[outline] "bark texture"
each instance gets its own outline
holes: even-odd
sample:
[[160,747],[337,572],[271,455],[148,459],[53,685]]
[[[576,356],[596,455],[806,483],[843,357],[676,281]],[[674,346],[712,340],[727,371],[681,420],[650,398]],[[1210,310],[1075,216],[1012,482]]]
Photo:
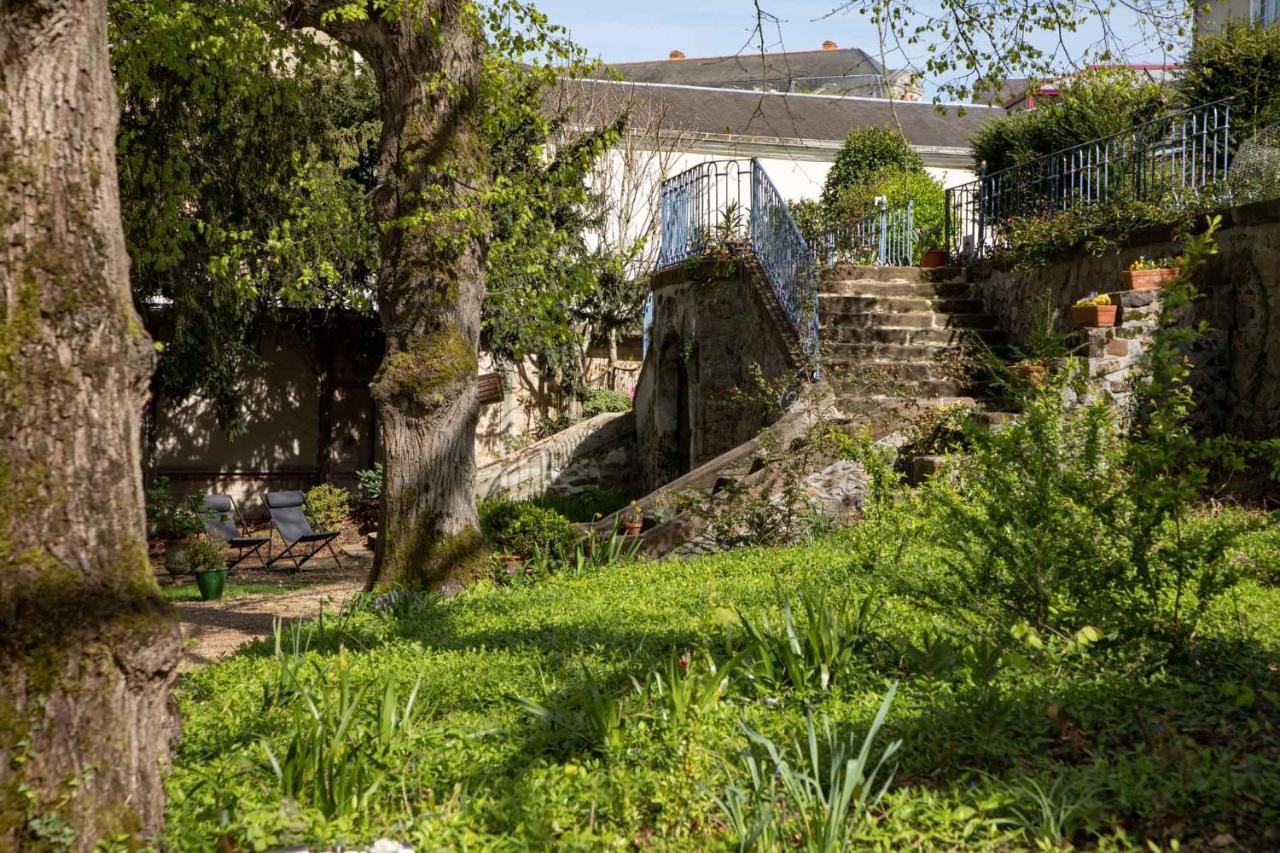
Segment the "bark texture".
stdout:
[[361,54],[378,76],[382,124],[374,210],[382,230],[377,294],[388,350],[373,386],[385,468],[381,522],[371,588],[403,583],[453,592],[474,578],[487,562],[476,520],[474,442],[479,409],[476,385],[486,239],[479,194],[487,167],[478,125],[477,98],[484,47],[483,30],[472,3],[461,0],[404,0],[370,11],[370,20],[353,23],[325,21],[325,13],[343,5],[343,0],[297,0],[285,14],[291,25],[320,28]]
[[0,418],[0,849],[90,849],[158,835],[163,819],[162,774],[176,722],[168,698],[178,659],[179,637],[172,611],[159,596],[146,552],[140,460],[140,415],[155,353],[132,306],[116,176],[116,99],[108,59],[106,0],[0,0]]

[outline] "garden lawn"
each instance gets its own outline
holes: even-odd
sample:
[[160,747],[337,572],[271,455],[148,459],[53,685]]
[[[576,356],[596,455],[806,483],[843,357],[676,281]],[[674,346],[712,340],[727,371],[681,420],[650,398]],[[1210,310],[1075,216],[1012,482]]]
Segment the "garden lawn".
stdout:
[[[511,587],[480,586],[451,601],[402,599],[386,612],[365,606],[339,618],[327,618],[255,647],[185,677],[177,693],[184,731],[168,784],[167,842],[175,850],[210,850],[218,835],[252,850],[299,842],[330,846],[393,838],[421,850],[652,847],[667,849],[738,849],[736,834],[717,802],[731,782],[745,791],[748,728],[786,746],[805,736],[807,714],[861,741],[885,693],[896,680],[899,689],[871,756],[901,738],[892,785],[857,829],[859,848],[1057,846],[1068,843],[1124,849],[1156,845],[1274,847],[1280,843],[1280,674],[1280,593],[1269,585],[1278,553],[1275,527],[1254,536],[1241,556],[1252,576],[1216,607],[1189,651],[1173,655],[1147,644],[1118,646],[1105,638],[1079,652],[1037,650],[1004,636],[998,664],[979,659],[989,644],[954,614],[944,614],[904,591],[908,574],[939,566],[936,543],[887,568],[875,527],[866,524],[812,545],[560,574]],[[784,601],[799,607],[803,592],[845,614],[846,629],[864,598],[878,608],[855,654],[832,670],[830,687],[799,689],[734,667],[721,700],[679,718],[669,690],[656,689],[649,673],[679,669],[672,658],[690,649],[689,672],[701,669],[703,649],[722,665],[746,645],[741,614],[758,627],[763,612],[777,633]],[[793,839],[802,833],[792,801],[776,817]],[[345,708],[354,709],[342,735],[338,721]]]

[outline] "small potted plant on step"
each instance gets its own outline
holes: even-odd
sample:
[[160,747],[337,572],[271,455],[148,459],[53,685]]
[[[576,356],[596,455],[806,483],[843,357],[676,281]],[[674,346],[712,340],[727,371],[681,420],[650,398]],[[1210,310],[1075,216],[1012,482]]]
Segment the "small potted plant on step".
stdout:
[[1155,259],[1148,259],[1143,256],[1134,261],[1123,275],[1127,288],[1135,291],[1160,290],[1169,282],[1176,278],[1178,274],[1177,260],[1167,257]]
[[636,536],[640,534],[643,528],[644,520],[644,515],[638,504],[633,501],[621,514],[620,519],[620,525],[624,534],[630,536]]
[[185,547],[190,538],[202,531],[203,525],[198,515],[200,496],[190,496],[182,503],[171,497],[169,479],[157,478],[146,494],[146,514],[154,528],[155,534],[164,544],[165,555],[164,564],[167,571],[174,577],[184,574],[189,570]]
[[936,227],[916,228],[917,245],[922,247],[920,266],[924,268],[937,268],[946,266],[949,260],[948,252],[943,246],[941,229]]
[[1072,319],[1076,325],[1086,327],[1109,327],[1115,325],[1117,317],[1117,307],[1111,302],[1110,297],[1106,294],[1091,293],[1090,295],[1076,302],[1072,308]]
[[194,536],[183,541],[183,548],[186,554],[189,567],[194,574],[202,599],[206,601],[221,599],[224,591],[227,573],[225,549],[222,543]]

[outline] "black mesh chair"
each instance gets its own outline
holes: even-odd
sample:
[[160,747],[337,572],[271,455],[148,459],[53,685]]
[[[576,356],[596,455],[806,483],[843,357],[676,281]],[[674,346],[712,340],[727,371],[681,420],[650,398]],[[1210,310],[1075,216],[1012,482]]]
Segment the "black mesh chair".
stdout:
[[277,562],[288,559],[293,562],[295,570],[300,570],[304,564],[327,546],[340,568],[341,564],[336,552],[332,547],[332,542],[339,534],[335,531],[314,531],[304,513],[305,495],[300,491],[267,492],[265,500],[274,527],[286,545],[285,550],[278,556],[268,560],[267,568]]
[[271,537],[258,537],[247,535],[248,527],[232,498],[228,495],[210,495],[203,498],[199,514],[205,530],[210,539],[224,541],[228,547],[239,549],[237,556],[227,561],[227,568],[231,569],[250,556],[257,555],[264,568],[269,564],[258,552],[265,545],[269,545]]

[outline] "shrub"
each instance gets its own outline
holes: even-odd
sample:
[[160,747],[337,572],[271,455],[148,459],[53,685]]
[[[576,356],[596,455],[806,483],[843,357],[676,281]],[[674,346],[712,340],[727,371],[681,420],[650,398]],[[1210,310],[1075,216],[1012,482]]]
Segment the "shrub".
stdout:
[[529,558],[540,552],[548,552],[557,556],[568,553],[572,548],[576,536],[568,520],[558,513],[531,502],[517,502],[499,499],[485,502],[479,508],[481,530],[486,540],[496,551]]
[[825,207],[819,201],[812,199],[799,199],[788,202],[788,207],[795,222],[805,240],[812,245],[830,228],[830,218]]
[[197,536],[192,536],[184,540],[182,546],[186,557],[189,570],[194,573],[227,568],[225,548],[222,542],[208,539]]
[[591,522],[620,510],[628,504],[626,496],[614,491],[589,488],[574,495],[547,495],[531,498],[529,502],[559,514],[571,522],[578,523]]
[[586,419],[605,413],[626,412],[632,410],[632,400],[628,395],[622,392],[610,389],[592,389],[587,394],[582,405],[582,417]]
[[1181,106],[1190,107],[1231,96],[1232,141],[1243,142],[1261,128],[1280,122],[1280,89],[1275,84],[1280,78],[1280,28],[1252,26],[1237,22],[1228,24],[1220,33],[1198,35],[1188,56],[1183,76],[1178,85]]
[[358,470],[356,474],[359,485],[359,489],[352,510],[352,515],[361,527],[370,527],[377,523],[384,480],[383,466],[381,462],[376,462],[371,469]]
[[346,490],[332,484],[320,484],[307,491],[305,507],[307,517],[312,526],[318,530],[329,531],[338,530],[344,522],[350,510],[351,504],[351,494]]
[[156,535],[167,540],[183,539],[201,532],[204,526],[198,514],[201,501],[200,496],[192,495],[180,502],[170,494],[170,482],[168,478],[158,476],[146,491],[146,517],[154,526]]
[[1122,131],[1157,117],[1165,107],[1166,98],[1160,86],[1140,81],[1133,71],[1114,69],[1102,69],[1083,73],[1065,82],[1061,88],[1059,97],[1033,110],[1017,112],[984,124],[972,140],[975,164],[986,163],[987,174],[1027,162],[1048,154]]
[[843,195],[850,190],[867,185],[874,175],[887,169],[896,172],[923,172],[923,161],[898,131],[889,127],[854,128],[848,135],[825,181],[821,199],[823,205],[829,209],[834,209]]
[[[924,170],[905,170],[895,167],[885,167],[872,173],[864,183],[847,189],[834,203],[829,213],[835,223],[851,223],[873,214],[876,208],[875,199],[882,196],[889,207],[904,205],[909,200],[914,201],[914,225],[919,232],[940,235],[945,224],[945,190],[940,182]],[[937,246],[917,246],[920,251]]]

